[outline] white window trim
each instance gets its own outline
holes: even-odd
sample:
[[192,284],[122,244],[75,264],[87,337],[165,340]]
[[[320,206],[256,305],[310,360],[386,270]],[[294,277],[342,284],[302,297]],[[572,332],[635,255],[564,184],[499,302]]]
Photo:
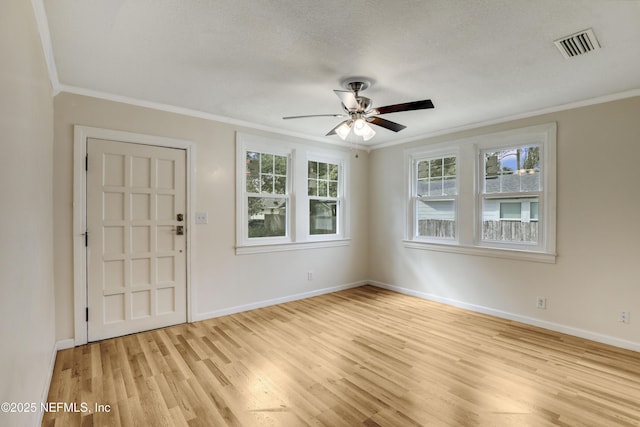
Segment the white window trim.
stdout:
[[[285,139],[276,139],[258,135],[238,132],[236,138],[236,255],[343,246],[350,244],[349,228],[350,218],[349,205],[346,200],[347,196],[349,169],[349,153],[345,150],[320,149]],[[287,213],[287,237],[263,238],[248,238],[248,220],[245,173],[246,169],[246,151],[254,151],[288,156],[287,187],[289,202]],[[307,195],[307,160],[325,161],[340,165],[340,173],[341,217],[339,221],[341,225],[338,234],[324,235],[309,235],[309,199]]]
[[[405,204],[408,219],[404,244],[406,248],[427,250],[549,263],[556,263],[556,142],[557,127],[556,123],[545,124],[414,148],[405,151],[405,175],[410,179]],[[513,242],[504,243],[481,241],[481,212],[482,194],[480,172],[482,168],[481,153],[484,149],[527,145],[541,145],[542,161],[541,189],[539,199],[539,220],[542,225],[541,241],[535,246]],[[437,157],[443,153],[452,153],[457,150],[457,170],[458,200],[456,212],[456,241],[436,241],[416,238],[415,219],[415,212],[413,204],[414,162],[417,158]],[[494,196],[502,196],[498,192]]]
[[[237,242],[240,242],[240,246],[279,244],[286,244],[294,241],[292,222],[292,184],[293,166],[295,155],[295,150],[287,146],[280,146],[269,144],[257,139],[248,141],[243,138],[239,134],[236,154],[238,175],[237,180],[237,214],[238,223],[237,232]],[[287,180],[286,193],[283,195],[274,195],[278,198],[285,198],[287,202],[286,231],[284,236],[249,238],[248,233],[248,199],[249,195],[246,191],[246,152],[256,152],[287,157]],[[271,194],[264,194],[264,197],[271,197]],[[262,196],[260,193],[255,196]]]

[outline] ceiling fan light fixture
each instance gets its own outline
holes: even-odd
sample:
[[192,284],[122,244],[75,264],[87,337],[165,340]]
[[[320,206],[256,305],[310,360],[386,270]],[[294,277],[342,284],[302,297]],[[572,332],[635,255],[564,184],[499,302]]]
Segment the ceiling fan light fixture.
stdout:
[[336,133],[344,142],[349,134],[351,130],[350,122],[346,121],[345,120],[335,131]]
[[365,120],[361,118],[357,118],[353,124],[353,131],[356,136],[362,137],[364,141],[367,141],[375,136],[375,131],[368,124]]
[[368,125],[365,124],[367,130],[366,131],[366,132],[361,135],[364,141],[367,141],[374,137],[376,133],[373,129],[373,128]]
[[356,119],[353,125],[353,130],[355,134],[359,136],[363,136],[367,131],[368,126],[369,127],[366,123],[362,118],[357,118],[359,119]]

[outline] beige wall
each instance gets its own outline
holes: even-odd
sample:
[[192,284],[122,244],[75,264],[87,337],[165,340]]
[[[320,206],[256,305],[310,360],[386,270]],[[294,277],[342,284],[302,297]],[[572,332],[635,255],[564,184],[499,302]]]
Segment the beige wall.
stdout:
[[[640,350],[640,174],[640,97],[632,98],[529,118],[374,151],[370,156],[371,196],[368,210],[373,213],[370,225],[370,278],[382,284],[405,288],[411,292],[438,299],[449,299],[454,303],[622,345]],[[404,148],[446,141],[549,122],[557,122],[557,264],[548,264],[410,249],[402,246],[405,220],[404,196],[407,183],[404,173]],[[617,316],[620,310],[631,311],[631,324],[618,323]],[[535,307],[536,296],[548,297],[548,310],[540,310]]]
[[[351,157],[352,176],[349,201],[352,214],[352,241],[351,246],[249,255],[235,255],[235,133],[239,128],[222,123],[61,92],[55,99],[55,144],[54,165],[56,297],[57,316],[56,323],[58,340],[73,338],[73,268],[72,249],[73,125],[82,125],[193,141],[195,145],[195,211],[208,211],[209,224],[196,226],[192,233],[192,284],[196,302],[193,312],[195,318],[209,317],[230,308],[246,306],[298,294],[302,294],[361,281],[367,279],[367,234],[368,218],[366,214],[368,163],[366,153],[361,153],[358,159]],[[307,271],[314,271],[313,281],[307,281]],[[282,136],[265,134],[277,139]]]
[[[640,314],[636,301],[640,301],[640,265],[637,261],[640,252],[630,236],[640,236],[640,223],[635,220],[640,207],[637,195],[636,159],[640,157],[640,125],[636,119],[640,108],[640,97],[554,113],[374,151],[352,160],[353,241],[350,247],[236,256],[234,252],[235,236],[235,133],[238,129],[232,125],[65,93],[55,97],[55,142],[54,167],[57,339],[73,338],[72,230],[72,164],[73,124],[78,124],[190,140],[196,143],[196,179],[195,210],[209,212],[209,225],[197,225],[193,237],[193,290],[198,301],[193,314],[201,318],[230,309],[368,279],[381,284],[405,288],[416,293],[569,332],[633,348],[640,345],[640,322],[632,320]],[[405,148],[549,122],[558,122],[558,169],[557,264],[548,264],[407,249],[402,246],[405,218],[403,194],[406,187],[403,152]],[[632,311],[631,324],[617,323],[617,313],[622,310]],[[548,310],[535,309],[535,296],[548,297]],[[305,272],[313,269],[315,280],[308,283]]]
[[[3,349],[0,353],[0,402],[40,402],[47,387],[55,341],[54,324],[53,263],[53,210],[52,187],[53,107],[49,80],[30,2],[22,0],[4,0],[0,6],[0,175],[0,317],[0,337]],[[39,419],[39,413],[13,414],[0,413],[0,425],[35,425]]]

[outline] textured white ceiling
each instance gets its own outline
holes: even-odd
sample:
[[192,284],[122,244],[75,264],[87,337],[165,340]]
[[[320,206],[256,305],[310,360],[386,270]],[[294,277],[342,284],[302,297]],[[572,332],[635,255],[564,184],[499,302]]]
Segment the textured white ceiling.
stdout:
[[[431,98],[436,109],[387,114],[383,117],[409,126],[398,134],[376,127],[377,135],[369,142],[374,145],[414,139],[426,135],[640,88],[640,1],[576,0],[273,0],[269,1],[225,0],[44,0],[58,76],[63,89],[92,91],[178,107],[253,124],[258,127],[336,143],[337,136],[323,137],[341,118],[314,118],[283,121],[282,116],[341,112],[339,100],[332,92],[346,76],[366,76],[375,83],[363,94],[373,99],[374,107]],[[556,48],[553,40],[592,27],[603,48],[580,57],[565,59]]]

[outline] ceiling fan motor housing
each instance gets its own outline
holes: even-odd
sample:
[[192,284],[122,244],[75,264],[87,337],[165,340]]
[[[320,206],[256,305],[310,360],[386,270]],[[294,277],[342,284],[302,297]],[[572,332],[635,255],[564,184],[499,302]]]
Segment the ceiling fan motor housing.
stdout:
[[359,78],[350,78],[342,81],[342,86],[346,89],[350,90],[357,94],[358,92],[363,91],[370,87],[371,83],[370,81]]

